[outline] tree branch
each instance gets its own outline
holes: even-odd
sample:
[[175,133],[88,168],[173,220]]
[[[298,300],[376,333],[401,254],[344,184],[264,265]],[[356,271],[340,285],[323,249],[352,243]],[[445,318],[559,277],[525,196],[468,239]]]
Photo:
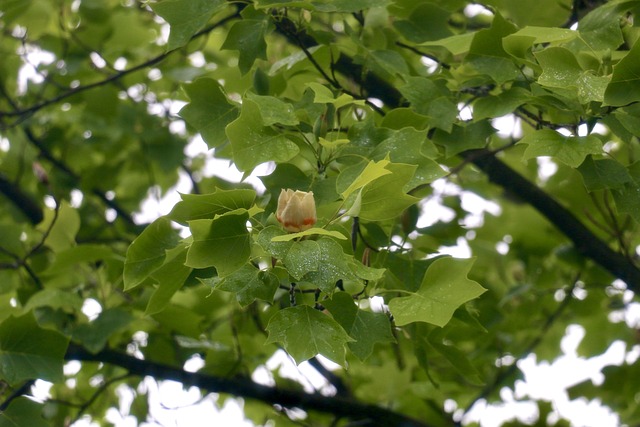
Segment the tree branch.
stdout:
[[593,260],[605,269],[615,276],[626,282],[630,289],[637,293],[640,293],[640,270],[623,255],[614,251],[576,218],[571,212],[550,196],[521,175],[496,158],[487,150],[470,150],[460,154],[463,158],[468,159],[488,176],[489,180],[518,195],[542,214],[572,241],[577,251],[582,255]]
[[4,174],[0,173],[0,193],[4,194],[27,218],[33,225],[40,223],[44,217],[42,208],[30,195],[25,193],[18,185],[8,180]]
[[79,345],[71,343],[68,348],[65,359],[91,362],[99,362],[118,366],[125,369],[131,374],[138,376],[152,376],[158,379],[178,381],[187,386],[195,386],[210,392],[225,393],[240,397],[254,399],[272,405],[279,405],[289,408],[298,408],[309,411],[315,411],[332,414],[340,417],[358,421],[358,425],[365,426],[384,425],[410,427],[427,427],[431,425],[381,407],[338,396],[325,396],[317,393],[311,394],[300,391],[286,390],[262,385],[245,378],[225,378],[185,371],[181,369],[149,361],[141,360],[119,352],[107,349],[94,354]]

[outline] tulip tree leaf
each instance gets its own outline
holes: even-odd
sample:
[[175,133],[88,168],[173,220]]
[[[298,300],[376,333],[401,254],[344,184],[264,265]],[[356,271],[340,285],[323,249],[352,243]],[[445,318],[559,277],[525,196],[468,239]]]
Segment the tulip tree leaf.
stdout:
[[363,190],[359,215],[361,219],[376,221],[380,221],[397,217],[407,208],[417,202],[420,199],[406,194],[403,190],[405,186],[412,178],[418,166],[399,163],[393,163],[386,166],[386,169],[392,173],[385,175],[368,184]]
[[618,212],[629,214],[636,222],[640,224],[640,185],[634,184],[626,184],[624,187],[618,190],[614,190],[612,191]]
[[214,13],[223,9],[228,4],[223,0],[165,0],[153,5],[151,9],[169,23],[170,27],[170,33],[167,48],[168,51],[181,47],[188,43],[192,36],[204,27]]
[[294,279],[299,280],[307,273],[318,270],[321,256],[320,247],[317,242],[310,240],[302,240],[304,241],[293,242],[283,260],[285,266]]
[[262,117],[258,105],[249,99],[244,99],[241,115],[237,119],[227,126],[226,132],[232,146],[234,161],[239,170],[249,172],[258,165],[268,161],[283,162],[289,160],[299,152],[298,146],[287,138],[281,132],[262,125]]
[[19,397],[14,399],[4,411],[0,412],[0,427],[48,427],[51,425],[41,416],[42,410],[42,405],[25,397]]
[[604,96],[605,104],[615,106],[623,106],[640,100],[640,42],[636,42],[626,56],[619,61],[613,68],[613,74],[610,82],[606,89]]
[[247,73],[253,65],[256,59],[267,59],[266,52],[266,43],[264,39],[268,25],[268,20],[262,20],[243,19],[243,20],[234,22],[227,35],[227,37],[221,48],[224,49],[237,50],[239,54],[238,67],[243,75]]
[[615,160],[611,159],[595,159],[591,156],[588,156],[578,169],[582,176],[586,187],[588,191],[592,191],[606,189],[619,189],[623,188],[625,184],[632,182],[632,177],[624,166]]
[[592,101],[602,102],[603,101],[609,78],[597,76],[590,70],[583,70],[574,54],[568,49],[561,47],[551,47],[536,53],[536,58],[542,67],[543,71],[538,80],[538,83],[544,86],[555,88],[571,88],[576,90],[579,102],[585,104]]
[[517,75],[518,71],[510,56],[503,48],[503,38],[515,32],[516,28],[513,24],[504,19],[498,12],[494,17],[491,28],[478,31],[475,34],[470,47],[469,52],[465,60],[465,64],[473,68],[477,73],[487,75],[493,79],[496,83],[500,84],[512,79]]
[[181,201],[177,203],[167,217],[175,221],[182,223],[197,219],[213,219],[215,216],[238,209],[243,209],[248,210],[252,207],[255,200],[256,194],[255,190],[247,189],[224,190],[220,189],[216,189],[213,193],[205,194],[181,194]]
[[395,342],[391,329],[391,325],[388,316],[383,313],[375,313],[359,309],[355,303],[352,296],[345,292],[338,292],[333,295],[331,299],[323,301],[323,305],[327,308],[334,318],[355,341],[348,343],[349,349],[361,360],[367,359],[372,353],[376,343],[380,343]]
[[[268,271],[262,271],[250,264],[245,264],[242,268],[218,281],[214,288],[224,291],[235,293],[237,301],[244,307],[248,305],[257,299],[269,302],[273,301],[274,295],[279,285],[279,280],[274,274]],[[213,279],[201,279],[206,284]]]
[[88,350],[93,353],[97,353],[104,348],[109,338],[118,331],[126,327],[133,319],[131,313],[120,308],[105,309],[96,319],[89,323],[85,323],[80,325],[74,330],[73,335],[74,341],[80,342]]
[[152,278],[159,283],[148,302],[145,312],[146,315],[151,315],[162,311],[167,305],[173,296],[182,286],[190,274],[192,269],[185,265],[187,251],[188,247],[185,243],[175,248],[167,251],[166,259],[162,266],[152,273]]
[[338,231],[328,230],[321,228],[315,227],[313,228],[299,232],[280,235],[276,236],[271,239],[274,242],[283,242],[307,236],[317,235],[328,236],[337,238],[341,240],[345,240],[348,238]]
[[290,246],[295,243],[288,239],[284,241],[279,240],[275,240],[276,238],[289,235],[280,227],[276,226],[269,226],[262,229],[258,235],[257,242],[261,247],[275,258],[278,259],[284,259],[290,248]]
[[24,380],[39,379],[54,382],[59,382],[63,380],[63,371],[64,357],[69,339],[57,331],[42,328],[37,323],[32,313],[29,312],[19,317],[9,317],[0,324],[0,379],[12,385],[17,384]]
[[149,275],[163,264],[166,254],[166,250],[173,248],[179,244],[179,236],[177,231],[171,227],[170,222],[167,218],[160,217],[148,226],[144,230],[133,242],[128,248],[124,268],[123,278],[125,291],[130,290],[144,281]]
[[208,144],[209,148],[214,148],[223,144],[227,139],[224,131],[226,126],[238,117],[238,108],[229,101],[218,81],[208,78],[201,78],[192,83],[183,85],[183,88],[191,101],[180,110],[179,114],[186,122],[200,133],[204,141]]
[[244,213],[225,215],[213,220],[205,220],[207,219],[188,221],[193,237],[193,241],[187,253],[186,265],[195,268],[206,268],[214,266],[221,278],[239,269],[249,259],[250,251],[250,236],[245,224],[248,218],[248,213]]
[[335,240],[326,237],[318,239],[317,243],[319,247],[319,255],[317,259],[317,268],[306,274],[303,279],[312,283],[326,293],[330,293],[334,291],[336,286],[336,282],[341,279],[350,279],[355,277],[353,272],[350,268],[346,257],[342,248]]
[[446,257],[435,260],[429,267],[422,281],[420,288],[409,296],[395,298],[389,301],[389,308],[394,317],[396,324],[400,326],[415,322],[426,322],[443,328],[451,319],[455,310],[463,304],[483,294],[487,290],[478,283],[467,278],[468,273],[475,259],[457,259]]
[[576,169],[589,154],[599,154],[602,150],[602,142],[595,136],[591,135],[583,137],[575,136],[565,136],[551,129],[542,129],[529,134],[522,138],[518,143],[525,144],[529,144],[523,155],[523,160],[528,160],[540,156],[550,156]]
[[262,124],[265,126],[270,126],[276,124],[292,126],[298,125],[299,121],[295,113],[294,107],[289,103],[285,102],[278,98],[270,96],[261,96],[250,93],[246,97],[257,104],[262,119]]
[[353,340],[337,322],[327,315],[307,305],[301,305],[280,310],[270,319],[267,329],[269,335],[266,343],[278,343],[282,345],[289,355],[291,355],[298,364],[319,354],[345,367],[346,344]]
[[447,132],[451,130],[452,125],[458,114],[458,110],[456,106],[450,99],[450,94],[444,86],[436,83],[430,79],[425,77],[407,77],[407,85],[400,87],[401,94],[410,102],[412,109],[419,114],[428,118],[428,122],[434,127],[441,129]]
[[355,179],[353,179],[348,187],[341,191],[342,198],[346,199],[357,190],[380,177],[392,173],[385,168],[390,162],[387,158],[379,161],[370,161]]
[[466,150],[481,148],[485,147],[489,137],[496,131],[486,119],[481,121],[459,125],[454,125],[450,133],[441,130],[437,130],[432,138],[435,143],[444,147],[447,157],[451,157]]

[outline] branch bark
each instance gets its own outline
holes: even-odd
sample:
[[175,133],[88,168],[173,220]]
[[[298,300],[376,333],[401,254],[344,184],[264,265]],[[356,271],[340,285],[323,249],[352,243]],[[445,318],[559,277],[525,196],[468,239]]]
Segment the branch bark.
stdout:
[[44,217],[42,208],[32,196],[24,192],[19,186],[7,179],[7,178],[4,174],[0,173],[0,193],[4,194],[27,218],[33,225],[40,223]]
[[281,389],[262,385],[245,378],[226,378],[190,372],[170,366],[140,359],[112,350],[106,349],[94,354],[79,345],[70,343],[64,360],[73,360],[91,362],[99,362],[117,366],[125,369],[131,374],[142,377],[149,376],[159,379],[178,381],[185,385],[194,386],[210,392],[225,393],[240,397],[254,399],[272,405],[278,405],[289,408],[298,408],[308,411],[317,411],[356,421],[362,426],[386,425],[391,426],[414,427],[429,427],[430,424],[416,420],[384,408],[339,396],[325,396],[317,393],[311,394],[299,391]]

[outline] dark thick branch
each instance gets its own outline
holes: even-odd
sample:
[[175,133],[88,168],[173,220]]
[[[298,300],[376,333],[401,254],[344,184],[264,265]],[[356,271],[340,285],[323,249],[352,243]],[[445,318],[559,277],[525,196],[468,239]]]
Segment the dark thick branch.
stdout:
[[0,173],[0,193],[4,194],[28,219],[34,226],[39,223],[44,219],[42,207],[30,195],[23,192],[21,188],[6,178],[4,174]]
[[196,373],[187,372],[181,369],[153,362],[138,359],[122,353],[111,350],[104,350],[96,354],[90,352],[78,345],[71,343],[65,356],[66,360],[88,361],[106,363],[124,368],[131,374],[138,376],[152,376],[157,379],[174,380],[190,386],[195,386],[210,392],[225,393],[245,398],[255,399],[264,403],[291,408],[298,408],[309,411],[317,411],[357,421],[358,425],[365,426],[381,425],[411,427],[429,427],[427,423],[421,422],[381,407],[337,396],[328,397],[316,393],[311,394],[300,391],[286,390],[262,385],[245,378],[225,378]]
[[545,192],[495,157],[489,150],[470,150],[460,155],[478,167],[489,177],[490,181],[499,185],[520,197],[535,208],[549,220],[572,241],[577,251],[584,256],[592,259],[612,274],[626,282],[630,289],[640,294],[640,270],[629,260],[621,254],[614,251],[578,220],[573,214]]

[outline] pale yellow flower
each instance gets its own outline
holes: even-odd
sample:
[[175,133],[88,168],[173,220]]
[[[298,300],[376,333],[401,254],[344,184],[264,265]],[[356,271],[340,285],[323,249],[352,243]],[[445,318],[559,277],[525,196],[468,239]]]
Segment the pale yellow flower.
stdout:
[[312,227],[317,222],[316,213],[316,207],[313,192],[305,192],[297,190],[286,189],[282,189],[278,199],[278,205],[276,215],[277,220],[281,223],[286,231],[293,232],[297,232],[306,230]]

